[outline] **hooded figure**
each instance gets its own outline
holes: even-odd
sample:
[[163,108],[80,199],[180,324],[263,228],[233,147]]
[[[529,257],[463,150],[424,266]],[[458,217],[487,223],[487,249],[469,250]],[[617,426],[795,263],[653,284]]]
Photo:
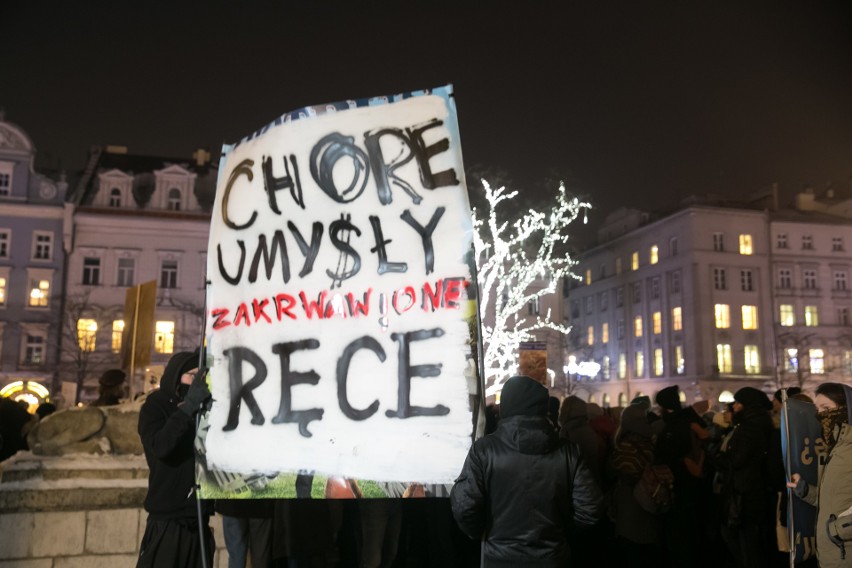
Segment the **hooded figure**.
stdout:
[[[828,439],[828,456],[820,471],[817,487],[806,484],[796,473],[794,477],[796,496],[817,507],[816,538],[817,557],[821,568],[835,568],[852,566],[852,387],[835,383],[824,383],[817,388],[815,401],[819,411],[817,415],[823,426],[823,436]],[[825,405],[826,399],[830,399],[833,404]]]
[[191,567],[201,565],[200,529],[207,534],[207,558],[212,559],[213,537],[208,526],[209,508],[205,506],[201,528],[198,524],[195,490],[195,457],[194,450],[195,428],[194,416],[204,399],[210,396],[203,376],[192,377],[198,366],[199,356],[197,352],[177,352],[169,361],[163,374],[159,388],[148,396],[140,411],[138,428],[149,469],[149,486],[144,505],[149,514],[137,566],[166,567]]
[[603,439],[590,424],[588,409],[589,405],[581,399],[573,395],[568,397],[563,401],[559,415],[560,437],[565,440],[578,446],[587,465],[591,470],[596,482],[600,483],[603,466],[606,454],[606,448]]
[[602,496],[576,446],[561,444],[547,420],[548,390],[527,376],[517,376],[507,380],[501,395],[500,421],[496,431],[476,441],[470,450],[462,470],[451,492],[452,511],[459,526],[472,540],[483,539],[482,567],[505,566],[550,567],[565,566],[569,558],[568,529],[571,524],[590,526],[595,524],[603,514]]

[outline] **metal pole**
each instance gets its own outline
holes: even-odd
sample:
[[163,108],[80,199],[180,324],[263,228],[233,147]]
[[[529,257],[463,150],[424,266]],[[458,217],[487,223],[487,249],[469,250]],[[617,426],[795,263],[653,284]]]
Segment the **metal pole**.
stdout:
[[[200,485],[197,478],[195,484],[195,492],[197,515],[201,553],[201,558],[202,568],[208,568],[207,551],[207,524],[203,522],[204,520],[200,496]],[[206,362],[205,357],[206,325],[207,288],[211,282],[209,280],[205,282],[205,289],[202,314],[202,321],[201,340],[199,348],[198,372],[204,372],[206,381]],[[197,411],[195,419],[195,434],[197,439],[200,424],[201,414],[204,410],[203,406]],[[196,466],[196,473],[198,469]]]
[[141,293],[141,285],[136,285],[136,299],[134,309],[134,314],[132,332],[131,348],[130,371],[130,383],[129,390],[130,400],[133,401],[135,394],[135,355],[137,335],[138,318],[140,297]]
[[[787,528],[790,552],[789,553],[789,562],[790,568],[795,568],[795,534],[793,522],[792,505],[793,494],[791,488],[787,487]],[[790,442],[789,429],[788,399],[786,389],[781,389],[782,407],[782,417],[785,428],[785,434],[787,442],[785,450],[785,459],[786,471],[790,472],[791,468],[791,464],[789,446]],[[789,476],[787,481],[790,481]]]

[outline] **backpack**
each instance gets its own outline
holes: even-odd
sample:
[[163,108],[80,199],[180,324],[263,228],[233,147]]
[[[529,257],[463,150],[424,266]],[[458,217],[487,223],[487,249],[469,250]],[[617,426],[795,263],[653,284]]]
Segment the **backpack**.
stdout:
[[673,489],[674,477],[670,468],[666,465],[657,465],[647,464],[633,490],[634,497],[642,509],[651,514],[661,514],[670,510],[674,499],[674,493]]

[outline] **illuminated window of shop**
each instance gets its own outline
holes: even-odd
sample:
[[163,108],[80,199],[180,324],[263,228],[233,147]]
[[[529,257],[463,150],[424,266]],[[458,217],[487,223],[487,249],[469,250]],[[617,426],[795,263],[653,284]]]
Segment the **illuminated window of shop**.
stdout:
[[760,372],[760,362],[758,346],[754,345],[744,345],[744,358],[745,372],[748,374],[756,374]]
[[717,344],[716,348],[717,352],[717,365],[720,373],[732,373],[732,353],[730,344]]
[[715,304],[714,311],[715,309],[715,327],[718,329],[725,329],[730,327],[730,308],[728,304]]

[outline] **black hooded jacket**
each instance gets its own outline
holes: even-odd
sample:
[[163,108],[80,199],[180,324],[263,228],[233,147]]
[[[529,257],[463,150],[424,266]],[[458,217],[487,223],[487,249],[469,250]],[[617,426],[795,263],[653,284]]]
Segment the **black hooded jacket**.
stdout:
[[451,493],[451,503],[454,516],[461,529],[472,539],[484,538],[483,567],[504,566],[549,567],[564,566],[569,556],[567,532],[572,525],[594,525],[604,513],[602,496],[576,445],[561,443],[543,412],[541,415],[515,414],[501,419],[495,432],[476,441],[470,451]]
[[197,514],[195,495],[195,464],[194,449],[195,425],[192,417],[181,411],[178,406],[181,400],[178,390],[181,375],[198,366],[198,353],[181,352],[174,355],[167,365],[160,383],[160,388],[149,395],[140,411],[138,428],[149,469],[149,485],[144,507],[154,519],[195,518]]

